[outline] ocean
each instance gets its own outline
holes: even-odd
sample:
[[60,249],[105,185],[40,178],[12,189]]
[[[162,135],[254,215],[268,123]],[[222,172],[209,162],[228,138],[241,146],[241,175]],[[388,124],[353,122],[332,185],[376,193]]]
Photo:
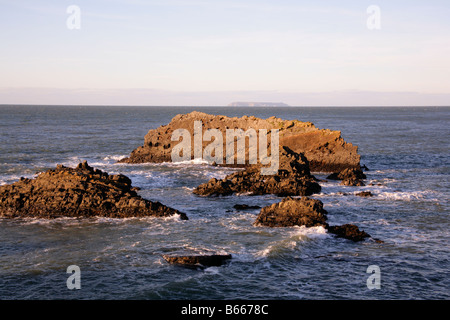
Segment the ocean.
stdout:
[[[345,300],[450,299],[449,197],[450,183],[450,107],[444,107],[164,107],[90,106],[19,106],[1,105],[0,110],[0,185],[16,182],[21,177],[34,178],[38,172],[54,168],[58,164],[73,166],[86,159],[90,166],[112,173],[121,173],[128,176],[144,198],[162,203],[186,213],[190,220],[183,221],[176,218],[82,219],[0,219],[0,300],[16,299],[175,300],[233,299],[256,300]],[[257,196],[199,197],[192,193],[194,188],[214,177],[221,178],[235,170],[198,163],[124,164],[116,162],[144,143],[145,133],[169,122],[174,116],[194,110],[229,116],[277,117],[312,122],[318,127],[341,131],[345,140],[358,146],[362,164],[368,166],[366,187],[342,187],[337,181],[321,182],[322,192],[311,197],[323,201],[330,225],[352,223],[385,243],[368,240],[358,243],[333,237],[320,227],[266,228],[253,225],[259,209],[240,211],[233,208],[235,204],[266,206],[282,200],[274,195]],[[231,253],[233,258],[226,265],[198,270],[170,265],[162,258],[163,254],[188,251],[200,253],[211,251]],[[73,264],[80,268],[80,289],[69,289],[67,268]],[[373,265],[377,267],[378,287],[371,286]],[[370,191],[375,196],[367,198],[356,196],[359,191]],[[317,178],[326,178],[326,173],[313,173]]]

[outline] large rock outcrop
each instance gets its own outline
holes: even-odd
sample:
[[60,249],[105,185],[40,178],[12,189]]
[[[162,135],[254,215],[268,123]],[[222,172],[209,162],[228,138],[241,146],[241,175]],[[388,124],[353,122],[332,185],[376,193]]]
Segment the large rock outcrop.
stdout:
[[279,202],[262,208],[254,224],[271,227],[280,227],[303,226],[309,227],[324,226],[324,227],[328,226],[327,221],[327,212],[323,209],[323,205],[321,201],[307,197],[303,197],[299,199],[295,199],[288,197]]
[[55,218],[60,217],[92,217],[97,216],[117,218],[151,216],[166,217],[178,214],[183,221],[188,219],[185,214],[160,203],[147,200],[139,196],[131,185],[131,180],[122,174],[112,175],[89,166],[86,161],[74,168],[70,168],[60,165],[54,169],[41,173],[34,179],[21,178],[18,182],[8,185],[0,186],[0,217],[12,218],[19,217]]
[[[139,147],[132,152],[129,157],[120,160],[120,162],[131,163],[160,162],[171,162],[172,148],[180,142],[171,140],[173,132],[178,129],[187,129],[191,135],[191,142],[193,146],[194,121],[202,121],[202,130],[219,129],[225,138],[226,129],[241,129],[245,131],[251,128],[256,130],[267,129],[270,134],[270,129],[279,129],[279,146],[286,146],[297,153],[302,153],[309,161],[311,172],[334,172],[349,168],[360,168],[360,156],[357,152],[357,147],[344,141],[340,131],[334,131],[327,129],[319,129],[309,122],[304,122],[296,120],[283,120],[274,116],[264,120],[253,116],[231,117],[220,115],[212,115],[195,111],[188,114],[181,114],[174,117],[169,124],[163,125],[156,129],[150,130],[145,137],[143,146]],[[202,148],[206,147],[211,141],[203,141]],[[194,159],[194,147],[192,147],[191,159]],[[245,162],[248,163],[248,155]],[[223,164],[227,163],[224,158]],[[224,138],[224,149],[226,143]],[[270,138],[267,143],[270,144]]]
[[280,196],[292,196],[303,195],[305,196],[320,192],[321,188],[314,177],[310,173],[308,161],[302,154],[298,154],[294,152],[287,147],[282,147],[280,152],[278,173],[274,175],[261,175],[261,165],[255,165],[249,166],[244,170],[233,173],[220,180],[214,178],[194,189],[194,194],[206,196],[216,195],[230,195],[236,193],[248,193],[252,195],[273,194]]

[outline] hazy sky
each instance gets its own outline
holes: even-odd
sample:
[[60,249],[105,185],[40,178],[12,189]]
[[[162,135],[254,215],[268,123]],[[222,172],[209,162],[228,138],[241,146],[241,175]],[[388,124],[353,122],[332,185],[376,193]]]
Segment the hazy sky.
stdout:
[[[65,104],[176,105],[225,105],[234,101],[280,101],[294,105],[450,105],[450,0],[368,1],[360,0],[344,1],[192,0],[69,0],[0,0],[0,103]],[[80,10],[79,29],[68,29],[67,22],[78,22],[66,9],[75,4]],[[368,8],[372,4],[380,9],[379,21]],[[376,21],[380,29],[372,29],[367,26],[368,19],[372,27]]]

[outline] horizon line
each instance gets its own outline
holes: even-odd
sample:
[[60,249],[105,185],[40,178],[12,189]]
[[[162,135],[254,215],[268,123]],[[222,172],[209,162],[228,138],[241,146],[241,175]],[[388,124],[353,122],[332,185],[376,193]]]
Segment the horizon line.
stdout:
[[139,105],[132,104],[128,105],[118,104],[33,104],[11,103],[0,103],[0,106],[57,106],[66,107],[70,106],[75,107],[190,107],[197,108],[195,107],[206,108],[210,107],[227,108],[303,108],[301,107],[310,108],[355,108],[406,108],[429,107],[433,108],[444,107],[450,107],[450,105],[306,105],[262,106],[239,106],[217,105],[143,105],[139,104]]

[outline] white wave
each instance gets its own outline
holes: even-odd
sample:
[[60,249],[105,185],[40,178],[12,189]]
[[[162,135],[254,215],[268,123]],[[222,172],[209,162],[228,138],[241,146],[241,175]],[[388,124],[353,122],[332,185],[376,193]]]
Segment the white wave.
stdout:
[[[243,211],[236,214],[230,215],[229,219],[231,222],[238,221],[254,221],[257,215],[256,213],[251,213]],[[254,210],[258,210],[260,209],[256,209]]]
[[77,156],[73,156],[71,157],[65,161],[57,163],[54,164],[55,167],[57,164],[61,164],[67,167],[76,167],[77,165],[85,160],[88,161],[89,165],[91,165],[88,160],[90,159],[86,159],[83,157]]
[[325,228],[321,226],[315,227],[309,227],[301,226],[299,227],[294,227],[294,230],[288,233],[288,237],[278,241],[273,242],[263,249],[256,252],[255,256],[258,258],[266,258],[273,255],[277,255],[285,251],[291,251],[295,249],[302,242],[306,241],[310,239],[321,239],[325,238],[329,236]]
[[374,197],[372,199],[391,200],[402,200],[406,201],[419,200],[424,200],[439,201],[438,197],[438,192],[432,190],[412,191],[394,191],[392,187],[389,187],[385,185],[375,185],[371,186],[367,186],[358,188],[352,187],[344,188],[340,189],[336,188],[325,190],[315,196],[322,198],[327,198],[340,197],[340,200],[345,201],[346,199],[350,200],[349,196],[357,196],[357,194],[363,191],[370,191]]
[[51,219],[43,218],[27,217],[23,217],[25,218],[20,218],[20,221],[23,221],[25,224],[30,225],[38,225],[49,226],[58,224],[63,224],[66,226],[70,226],[79,225],[81,220],[79,219],[81,218],[71,217],[60,217]]
[[299,229],[295,231],[295,233],[302,236],[305,236],[311,239],[318,239],[318,238],[322,239],[328,236],[327,230],[323,227],[322,226],[312,227],[299,226],[294,228]]
[[90,218],[90,221],[101,224],[104,223],[113,224],[117,224],[124,223],[136,220],[144,219],[146,218],[139,217],[135,217],[117,218],[105,217],[97,216],[99,217],[94,217]]
[[103,160],[107,161],[111,160],[116,161],[118,161],[128,156],[129,155],[108,155],[104,157]]
[[274,245],[269,245],[268,247],[259,251],[255,254],[256,258],[267,258],[271,253],[274,249]]
[[272,255],[276,255],[281,252],[285,250],[289,250],[290,251],[294,250],[297,246],[297,242],[292,240],[285,240],[273,244],[268,246],[267,248],[261,250],[256,253],[256,257],[261,258],[266,258]]
[[140,177],[151,178],[154,176],[154,173],[150,172],[152,171],[138,170],[133,170],[128,173],[129,177],[130,176],[132,175],[137,177],[136,178]]
[[164,221],[177,221],[181,222],[186,221],[181,219],[181,215],[177,214],[172,215],[167,217],[157,217],[160,219]]
[[263,231],[267,231],[266,229],[254,228],[249,228],[255,220],[257,214],[253,213],[245,212],[238,212],[240,213],[235,213],[222,217],[220,224],[226,229],[231,231],[236,234],[253,234],[257,235]]
[[18,219],[24,223],[24,224],[33,225],[51,226],[54,225],[63,225],[67,227],[78,226],[88,224],[112,224],[116,225],[125,224],[135,221],[153,223],[179,222],[183,221],[178,214],[166,217],[156,217],[152,216],[144,217],[135,217],[115,218],[96,216],[98,217],[61,217],[49,219],[48,218],[30,217],[26,217]]
[[20,180],[21,177],[32,179],[36,176],[34,175],[27,174],[29,175],[23,174],[25,175],[10,175],[0,178],[0,186],[2,185],[11,184],[16,182]]
[[153,223],[168,222],[175,221],[173,222],[183,221],[185,221],[180,218],[181,217],[179,214],[175,214],[170,216],[164,217],[149,216],[143,217],[132,217],[120,218],[98,217],[94,218],[95,222],[102,223],[126,223],[131,221],[135,221]]
[[54,167],[58,164],[61,164],[67,167],[75,167],[80,163],[84,161],[87,161],[89,165],[90,166],[95,168],[108,166],[113,165],[115,165],[117,161],[125,157],[124,155],[109,155],[101,157],[97,158],[95,157],[75,156],[69,157],[67,160],[53,164],[52,167]]
[[[88,161],[89,166],[93,167],[94,169],[99,168],[100,168],[104,167],[108,165],[108,163],[101,162],[97,161]],[[112,171],[108,171],[108,173],[113,173]]]
[[201,158],[196,158],[194,159],[185,161],[173,162],[165,162],[163,163],[177,165],[196,164],[209,164],[209,162]]
[[417,200],[425,200],[438,201],[440,200],[435,197],[436,196],[435,192],[429,191],[417,191],[411,192],[391,191],[384,191],[386,192],[381,192],[377,194],[378,197],[382,199],[393,200],[412,201]]
[[204,268],[204,273],[207,274],[215,275],[219,274],[221,269],[218,267],[209,267],[205,269]]
[[210,254],[225,255],[230,253],[226,251],[226,250],[220,247],[216,248],[213,247],[215,246],[208,247],[204,247],[190,244],[186,244],[182,246],[175,249],[177,250],[175,250],[171,251],[170,254],[191,255],[206,255]]

